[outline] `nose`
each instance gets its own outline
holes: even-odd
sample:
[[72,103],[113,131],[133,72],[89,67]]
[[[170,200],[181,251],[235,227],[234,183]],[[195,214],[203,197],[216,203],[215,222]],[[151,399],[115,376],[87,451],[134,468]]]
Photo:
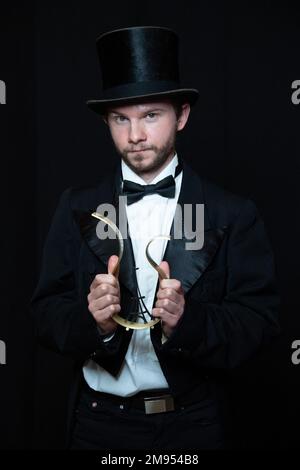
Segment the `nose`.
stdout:
[[131,143],[136,144],[142,141],[145,141],[147,138],[145,131],[143,127],[143,124],[137,121],[132,121],[130,125],[128,138],[128,142]]

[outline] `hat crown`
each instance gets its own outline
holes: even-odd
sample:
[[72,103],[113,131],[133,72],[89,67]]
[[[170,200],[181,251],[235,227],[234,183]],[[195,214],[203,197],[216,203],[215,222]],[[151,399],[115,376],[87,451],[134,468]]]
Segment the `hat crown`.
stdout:
[[99,114],[105,114],[108,108],[117,105],[126,105],[158,99],[175,99],[181,102],[189,102],[191,106],[196,102],[199,93],[196,89],[183,87],[180,83],[178,59],[178,36],[174,31],[168,28],[157,26],[142,26],[119,29],[107,32],[98,37],[96,42],[102,75],[102,93],[100,99],[87,101],[88,106]]
[[167,28],[147,26],[149,27],[136,27],[117,30],[102,34],[97,40],[97,48],[102,74],[102,82],[103,90],[105,90],[122,85],[133,83],[160,81],[179,83],[178,50],[178,38],[175,32]]

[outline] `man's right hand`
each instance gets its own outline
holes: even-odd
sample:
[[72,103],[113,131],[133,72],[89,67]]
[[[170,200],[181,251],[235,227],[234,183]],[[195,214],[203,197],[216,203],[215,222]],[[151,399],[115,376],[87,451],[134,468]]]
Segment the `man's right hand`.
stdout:
[[113,255],[109,258],[108,265],[108,274],[100,274],[96,275],[90,287],[90,292],[87,297],[88,303],[88,308],[91,313],[104,334],[113,333],[117,327],[117,323],[112,318],[112,316],[121,311],[120,302],[120,289],[118,280],[112,273],[113,270],[118,261],[118,256]]

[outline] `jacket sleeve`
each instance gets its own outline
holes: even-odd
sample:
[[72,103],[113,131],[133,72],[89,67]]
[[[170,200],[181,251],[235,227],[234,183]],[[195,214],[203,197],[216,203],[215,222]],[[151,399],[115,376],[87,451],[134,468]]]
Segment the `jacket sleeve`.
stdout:
[[265,231],[263,222],[257,211],[255,204],[251,200],[246,200],[230,231],[228,243],[227,261],[228,265],[228,276],[225,294],[221,302],[215,303],[201,301],[201,297],[192,294],[192,289],[187,293],[185,310],[170,338],[163,345],[161,349],[172,354],[176,351],[201,367],[208,367],[226,369],[234,368],[250,357],[263,345],[267,344],[273,336],[277,335],[279,331],[278,317],[279,307],[279,298],[276,287],[273,255]]
[[44,247],[40,277],[36,288],[31,300],[31,309],[33,316],[36,334],[40,342],[45,346],[57,352],[78,360],[82,361],[97,354],[98,357],[108,357],[114,355],[119,346],[119,333],[117,332],[109,342],[105,341],[105,336],[99,334],[96,322],[87,307],[84,296],[80,294],[76,280],[75,272],[79,254],[80,240],[77,227],[73,219],[70,202],[71,187],[63,192],[52,221]]

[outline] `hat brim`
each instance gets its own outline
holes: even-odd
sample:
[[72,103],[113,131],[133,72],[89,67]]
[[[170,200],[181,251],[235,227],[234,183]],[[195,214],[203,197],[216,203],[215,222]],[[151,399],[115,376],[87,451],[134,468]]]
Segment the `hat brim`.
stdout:
[[188,102],[192,106],[196,103],[199,93],[197,89],[183,88],[178,89],[159,92],[143,94],[132,96],[128,96],[116,98],[92,100],[88,100],[86,103],[90,109],[98,114],[103,115],[109,107],[117,105],[121,105],[120,106],[128,104],[149,101],[153,101],[157,98],[177,98],[183,102]]

